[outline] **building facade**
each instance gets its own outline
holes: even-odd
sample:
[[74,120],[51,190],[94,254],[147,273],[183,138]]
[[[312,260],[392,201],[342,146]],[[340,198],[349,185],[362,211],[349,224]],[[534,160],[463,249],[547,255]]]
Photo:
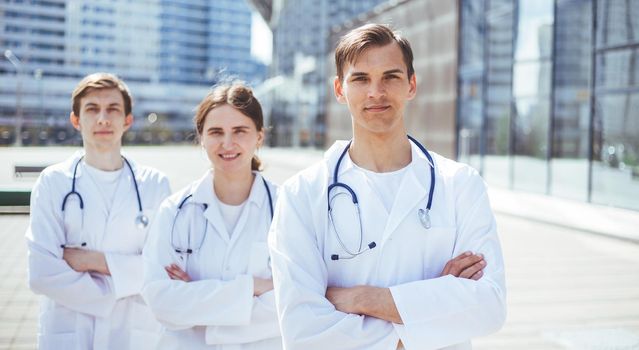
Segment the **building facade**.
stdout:
[[534,1],[494,0],[480,1],[465,0],[460,2],[460,40],[458,120],[458,158],[480,169],[487,181],[517,190],[524,190],[584,201],[639,210],[639,80],[639,2],[618,0],[552,0]]
[[385,0],[364,0],[358,1],[340,0],[253,0],[253,2],[273,30],[273,59],[269,76],[277,80],[278,84],[263,98],[268,100],[272,110],[266,112],[270,115],[272,129],[270,141],[272,145],[287,146],[324,146],[326,132],[325,126],[327,87],[333,83],[327,78],[330,70],[324,58],[332,49],[328,40],[332,27],[356,19],[358,15],[368,12]]
[[0,47],[3,52],[11,51],[12,60],[1,58],[0,63],[0,144],[14,144],[18,133],[23,144],[78,143],[79,137],[68,123],[70,93],[81,77],[92,72],[103,71],[115,73],[127,82],[134,96],[134,114],[137,120],[132,131],[127,134],[127,142],[157,142],[180,141],[192,136],[191,120],[193,109],[213,84],[222,78],[235,77],[257,85],[266,76],[266,66],[251,57],[251,9],[246,1],[216,0],[185,1],[171,0],[119,1],[72,1],[58,0],[36,1],[7,0],[0,3]]
[[[354,27],[368,23],[387,23],[409,40],[412,46],[417,83],[417,96],[407,104],[405,111],[405,122],[410,134],[414,137],[425,142],[425,146],[445,156],[454,158],[456,154],[456,129],[455,116],[457,88],[456,83],[456,72],[458,8],[454,1],[424,0],[404,0],[384,4],[354,21],[338,27],[334,27],[330,40],[333,49],[341,36]],[[327,143],[331,144],[334,140],[350,138],[352,134],[351,119],[346,106],[339,104],[333,96],[331,83],[325,102],[327,106],[326,126],[327,130]],[[335,77],[334,49],[324,58],[331,69],[329,76]]]
[[[390,2],[335,30],[329,39],[331,48],[343,33],[361,24],[372,22],[391,24],[409,39],[413,47],[419,94],[407,106],[405,118],[409,132],[437,152],[470,164],[477,169],[491,185],[630,209],[639,210],[639,60],[639,2],[620,0],[470,0],[448,1],[407,0]],[[327,141],[349,137],[352,128],[346,109],[327,96]],[[324,61],[334,64],[330,53]]]

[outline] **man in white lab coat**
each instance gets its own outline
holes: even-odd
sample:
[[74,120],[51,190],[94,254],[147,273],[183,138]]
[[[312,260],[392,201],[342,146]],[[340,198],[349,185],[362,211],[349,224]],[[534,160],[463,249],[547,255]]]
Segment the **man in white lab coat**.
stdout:
[[131,94],[123,81],[109,73],[95,73],[84,78],[76,87],[72,95],[71,124],[82,134],[83,148],[64,162],[47,167],[41,174],[32,191],[30,223],[26,233],[29,256],[29,285],[33,292],[42,295],[39,323],[38,344],[39,349],[153,349],[161,327],[139,295],[143,280],[143,266],[141,254],[150,220],[161,202],[169,193],[168,179],[157,170],[139,165],[121,155],[122,135],[133,123]]
[[[334,83],[334,92],[339,102],[347,105],[352,117],[353,138],[351,143],[337,141],[326,153],[323,161],[292,178],[282,187],[269,239],[277,305],[285,349],[471,349],[470,338],[496,332],[504,324],[506,311],[504,266],[494,218],[483,181],[475,170],[426,150],[414,140],[409,140],[404,122],[404,105],[416,95],[416,79],[412,64],[412,53],[409,42],[386,26],[372,24],[355,29],[341,38],[335,53],[337,73]],[[464,268],[453,272],[449,265],[460,259]],[[474,256],[484,257],[479,261],[463,261]]]

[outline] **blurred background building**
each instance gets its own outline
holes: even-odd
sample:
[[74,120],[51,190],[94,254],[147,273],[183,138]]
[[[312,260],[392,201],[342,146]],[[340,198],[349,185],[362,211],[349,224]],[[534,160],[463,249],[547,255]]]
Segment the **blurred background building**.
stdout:
[[270,75],[273,83],[262,94],[271,104],[271,124],[273,128],[270,139],[271,145],[290,146],[312,146],[323,147],[326,135],[326,99],[332,96],[331,62],[327,62],[326,55],[333,51],[332,43],[328,39],[331,34],[331,28],[363,15],[385,0],[251,0],[254,5],[260,12],[271,28],[273,35],[273,59],[270,69]]
[[121,76],[131,88],[134,99],[134,114],[138,119],[132,131],[126,137],[128,142],[160,143],[170,141],[182,141],[192,133],[191,119],[194,108],[212,84],[223,78],[233,76],[257,85],[265,79],[266,66],[251,56],[251,35],[252,11],[247,2],[234,0],[198,1],[161,0],[127,1],[50,0],[44,1],[4,0],[0,4],[0,46],[7,59],[0,60],[0,144],[77,144],[80,138],[71,128],[67,119],[70,109],[70,94],[74,86],[84,75],[99,71],[108,71]]
[[[331,87],[334,74],[333,49],[338,38],[350,29],[368,22],[390,23],[413,43],[419,95],[407,105],[406,122],[410,132],[437,153],[466,162],[479,170],[490,185],[639,210],[639,0],[360,0],[249,0],[250,7],[242,1],[222,0],[179,1],[175,0],[120,1],[6,0],[0,2],[0,48],[11,53],[0,61],[0,144],[14,144],[17,124],[22,130],[19,140],[26,144],[77,143],[78,139],[67,123],[70,91],[81,76],[94,71],[112,71],[127,79],[136,99],[137,127],[127,135],[127,142],[160,143],[184,140],[190,132],[193,107],[220,76],[232,74],[253,83],[264,107],[268,126],[272,126],[268,141],[272,146],[301,146],[324,147],[350,135],[351,123],[346,107],[336,103]],[[257,11],[272,30],[272,62],[268,69],[251,56],[251,11]]]
[[[288,53],[296,47],[302,47],[322,31],[316,25],[330,25],[330,33],[321,35],[329,40],[312,44],[319,49],[327,47],[322,53],[305,49],[293,51],[315,59],[309,71],[326,73],[315,78],[303,71],[302,85],[290,84],[302,92],[281,85],[276,94],[288,97],[273,108],[274,120],[281,117],[298,135],[289,139],[306,138],[307,129],[315,134],[315,144],[329,144],[337,138],[349,138],[351,127],[347,109],[335,102],[330,82],[335,73],[332,55],[335,43],[344,32],[368,22],[389,23],[411,41],[414,50],[419,94],[407,107],[406,122],[410,132],[436,152],[469,163],[480,171],[489,183],[508,188],[639,210],[639,56],[639,1],[615,0],[468,0],[448,1],[426,0],[399,0],[370,4],[371,10],[328,23],[322,21],[324,12],[295,12],[304,7],[305,1],[252,1],[270,9],[269,22],[274,32],[274,66],[271,70],[272,76],[296,76],[296,66],[305,66],[304,59]],[[313,99],[320,99],[318,110],[309,109],[312,104]],[[341,8],[337,1],[325,3],[327,7]],[[323,8],[324,2],[315,0],[313,9]],[[310,118],[316,125],[308,125],[309,113],[318,113]],[[279,128],[278,132],[289,135],[291,130]],[[285,136],[278,144],[291,144]],[[313,98],[304,97],[311,90]]]

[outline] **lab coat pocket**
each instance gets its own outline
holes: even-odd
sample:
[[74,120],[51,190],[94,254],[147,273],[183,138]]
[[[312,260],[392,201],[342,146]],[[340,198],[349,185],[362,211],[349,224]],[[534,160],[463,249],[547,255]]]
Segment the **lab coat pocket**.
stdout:
[[255,277],[264,278],[271,278],[270,256],[268,246],[266,242],[253,242],[251,248],[248,270],[247,272],[251,275]]
[[59,333],[57,334],[42,334],[38,336],[38,349],[43,350],[76,349],[78,348],[77,339],[77,333]]
[[432,278],[439,277],[446,263],[450,260],[454,258],[457,233],[456,228],[452,227],[434,227],[426,231],[426,239],[424,259],[424,278]]

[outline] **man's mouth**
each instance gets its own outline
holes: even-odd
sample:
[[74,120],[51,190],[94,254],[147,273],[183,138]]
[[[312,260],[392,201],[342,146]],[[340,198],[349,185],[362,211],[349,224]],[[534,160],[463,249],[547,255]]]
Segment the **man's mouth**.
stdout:
[[387,105],[375,105],[371,106],[365,107],[365,110],[371,112],[381,112],[385,111],[391,107]]

